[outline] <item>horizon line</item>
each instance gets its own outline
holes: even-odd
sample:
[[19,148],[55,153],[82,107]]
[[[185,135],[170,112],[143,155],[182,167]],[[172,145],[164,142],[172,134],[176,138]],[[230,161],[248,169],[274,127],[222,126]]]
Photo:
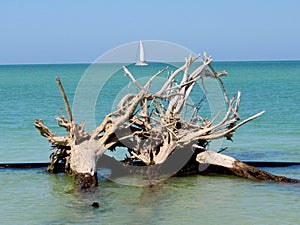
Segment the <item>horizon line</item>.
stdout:
[[[3,63],[5,64],[0,63],[0,66],[11,66],[16,65],[14,66],[21,65],[19,66],[24,65],[65,65],[70,64],[68,65],[75,64],[73,65],[80,64],[96,64],[98,63],[96,62],[55,62],[51,63],[41,62],[33,62],[31,63]],[[288,61],[300,61],[300,59],[235,59],[233,60],[213,60],[213,62],[269,62]],[[101,63],[101,62],[97,64],[107,64],[120,63],[120,64],[125,63],[132,63],[130,62],[109,62]],[[167,63],[184,63],[184,61],[175,61],[173,62],[164,62]],[[156,61],[151,61],[154,62]]]

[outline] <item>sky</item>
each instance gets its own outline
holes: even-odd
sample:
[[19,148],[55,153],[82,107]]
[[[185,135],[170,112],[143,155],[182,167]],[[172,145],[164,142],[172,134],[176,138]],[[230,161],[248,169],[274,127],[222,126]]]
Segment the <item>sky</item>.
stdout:
[[300,0],[247,0],[243,1],[235,0],[175,0],[171,1],[163,0],[140,1],[134,0],[42,0],[1,0],[0,5],[0,64],[55,63],[70,63],[91,62],[106,52],[120,45],[141,40],[159,40],[173,42],[199,53],[206,51],[216,59],[221,61],[243,60],[300,60]]

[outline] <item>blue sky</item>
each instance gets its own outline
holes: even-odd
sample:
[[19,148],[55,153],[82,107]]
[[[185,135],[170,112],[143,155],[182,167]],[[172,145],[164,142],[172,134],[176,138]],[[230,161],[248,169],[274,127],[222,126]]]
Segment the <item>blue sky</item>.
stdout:
[[115,0],[106,1],[96,0],[3,0],[0,4],[0,64],[41,63],[92,62],[99,56],[121,44],[140,40],[160,40],[173,42],[186,47],[195,52],[201,52],[206,51],[217,60],[299,60],[300,56],[300,0],[244,1],[233,0],[213,1],[191,0],[169,1],[157,0],[145,1],[129,0],[125,1]]

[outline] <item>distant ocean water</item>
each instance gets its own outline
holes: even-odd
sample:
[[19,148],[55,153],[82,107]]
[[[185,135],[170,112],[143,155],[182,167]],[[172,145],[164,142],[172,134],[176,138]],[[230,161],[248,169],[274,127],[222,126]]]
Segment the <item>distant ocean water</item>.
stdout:
[[[100,182],[100,187],[98,191],[83,196],[75,193],[71,194],[68,189],[72,187],[72,181],[63,175],[49,175],[39,170],[0,170],[0,221],[4,224],[19,224],[24,222],[29,224],[142,224],[197,223],[252,224],[271,224],[280,222],[280,224],[300,224],[298,213],[300,206],[300,187],[296,185],[283,185],[255,182],[228,177],[201,177],[171,178],[155,189],[122,186],[108,181]],[[214,62],[213,66],[218,70],[226,70],[229,76],[222,78],[230,96],[235,95],[239,89],[242,93],[240,114],[244,119],[263,110],[267,111],[263,116],[239,128],[233,138],[234,142],[224,141],[221,147],[229,147],[224,153],[242,160],[265,161],[300,161],[300,81],[300,61],[261,61],[257,62]],[[85,64],[68,64],[64,65],[0,65],[0,162],[47,162],[50,152],[50,147],[45,138],[41,137],[33,125],[34,118],[43,119],[44,123],[59,134],[64,132],[57,128],[54,117],[61,114],[60,108],[65,108],[55,81],[55,76],[60,76],[71,104],[78,84],[89,65]],[[118,91],[124,87],[119,87],[120,80],[113,80],[107,88],[106,95],[102,93],[103,99],[98,101],[96,107],[96,123],[99,123],[106,113],[110,111],[111,103],[115,99],[114,90]],[[272,172],[300,179],[300,167],[267,169]],[[96,200],[103,206],[98,210],[91,209],[86,205]],[[154,74],[161,65],[149,67]],[[122,76],[122,82],[127,80]]]

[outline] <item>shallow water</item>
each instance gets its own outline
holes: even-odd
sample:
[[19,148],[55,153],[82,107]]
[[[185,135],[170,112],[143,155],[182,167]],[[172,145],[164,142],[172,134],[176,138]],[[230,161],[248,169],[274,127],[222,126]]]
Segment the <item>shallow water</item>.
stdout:
[[[102,179],[97,189],[89,193],[80,193],[73,190],[72,180],[64,175],[50,175],[39,169],[18,170],[0,169],[0,222],[6,224],[203,224],[300,224],[298,213],[300,208],[300,186],[296,184],[277,184],[265,182],[257,182],[226,176],[212,176],[208,177],[198,176],[171,178],[153,188],[128,186]],[[219,70],[226,70],[229,75],[223,79],[231,97],[238,90],[242,91],[240,115],[244,118],[263,110],[267,111],[262,117],[240,128],[234,136],[234,142],[223,141],[222,146],[229,146],[225,153],[242,160],[269,161],[300,161],[300,115],[299,111],[300,99],[300,61],[281,61],[279,62],[217,62],[213,65]],[[77,84],[88,65],[79,64],[77,65],[40,65],[0,66],[0,119],[0,162],[46,162],[50,153],[50,147],[46,140],[41,137],[33,125],[34,118],[40,118],[57,133],[64,133],[57,127],[53,118],[60,113],[60,109],[63,105],[55,80],[56,75],[60,76],[72,105]],[[96,122],[100,121],[114,101],[114,91],[125,87],[118,87],[119,80],[116,80],[112,87],[107,87],[111,92],[96,105]],[[300,167],[295,166],[283,168],[267,168],[265,169],[276,174],[300,179]],[[100,208],[93,208],[89,205],[96,200],[100,203]]]
[[[0,182],[1,200],[0,207],[2,224],[140,224],[245,224],[299,224],[299,208],[300,188],[299,184],[279,184],[263,182],[255,182],[228,176],[211,176],[207,177],[199,176],[172,178],[152,188],[146,187],[141,188],[132,186],[124,186],[108,180],[101,181],[99,188],[88,193],[80,193],[73,190],[72,180],[64,175],[50,175],[43,172],[39,169],[29,170],[0,170],[1,181]],[[288,168],[288,174],[295,175],[299,178],[299,167]],[[94,208],[90,206],[95,201],[100,203],[100,208]]]

